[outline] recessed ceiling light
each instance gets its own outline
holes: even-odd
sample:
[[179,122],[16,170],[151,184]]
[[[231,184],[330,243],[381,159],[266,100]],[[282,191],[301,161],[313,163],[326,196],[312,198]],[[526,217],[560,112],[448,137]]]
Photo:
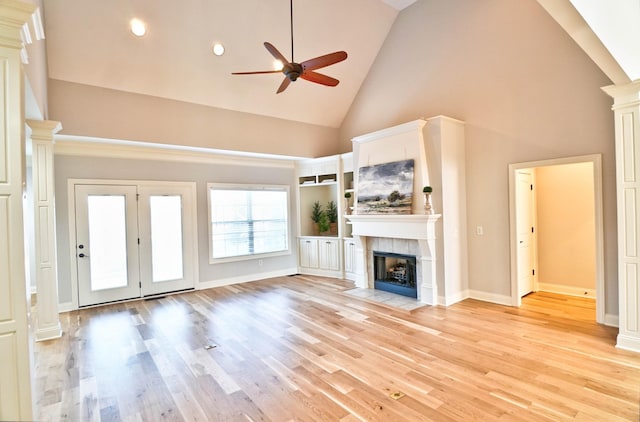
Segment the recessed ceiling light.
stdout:
[[274,60],[273,65],[274,70],[275,70],[279,71],[283,69],[284,65],[280,60]]
[[140,37],[144,36],[146,32],[146,28],[144,22],[138,19],[132,19],[130,23],[130,28],[132,33],[137,36]]
[[214,55],[219,56],[223,55],[225,51],[225,50],[224,46],[220,43],[215,43],[212,48]]

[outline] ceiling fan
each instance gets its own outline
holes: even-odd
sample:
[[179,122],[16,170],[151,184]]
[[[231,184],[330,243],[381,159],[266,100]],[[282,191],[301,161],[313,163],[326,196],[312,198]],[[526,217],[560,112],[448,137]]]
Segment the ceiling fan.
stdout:
[[347,58],[347,53],[343,51],[335,52],[307,60],[301,63],[295,63],[294,58],[293,25],[293,0],[290,0],[291,44],[291,63],[269,42],[265,42],[264,46],[272,56],[283,64],[283,68],[279,70],[244,72],[232,72],[233,75],[267,74],[272,73],[282,73],[286,76],[276,92],[282,93],[289,85],[292,81],[296,81],[299,78],[312,82],[328,86],[338,86],[339,80],[314,71],[342,61]]

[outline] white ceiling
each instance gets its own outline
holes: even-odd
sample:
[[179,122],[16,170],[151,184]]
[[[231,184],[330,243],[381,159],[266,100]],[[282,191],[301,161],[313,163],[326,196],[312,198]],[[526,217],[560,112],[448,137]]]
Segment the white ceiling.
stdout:
[[629,77],[630,80],[640,79],[640,31],[640,0],[620,0],[604,2],[597,0],[570,0],[572,4],[585,20]]
[[[284,76],[280,74],[241,76],[231,76],[234,71],[271,70],[273,60],[262,44],[267,40],[275,45],[286,57],[290,58],[289,0],[119,0],[97,1],[71,0],[44,0],[44,14],[49,78],[262,115],[332,127],[339,127],[400,10],[417,0],[294,0],[294,31],[295,61],[300,62],[321,55],[341,50],[348,52],[347,60],[319,71],[342,81],[337,87],[331,88],[301,80],[292,83],[286,91],[276,95],[276,91]],[[147,24],[147,34],[141,38],[133,37],[128,28],[129,20],[139,18]],[[219,58],[210,53],[213,42],[222,42],[226,48],[225,54]]]

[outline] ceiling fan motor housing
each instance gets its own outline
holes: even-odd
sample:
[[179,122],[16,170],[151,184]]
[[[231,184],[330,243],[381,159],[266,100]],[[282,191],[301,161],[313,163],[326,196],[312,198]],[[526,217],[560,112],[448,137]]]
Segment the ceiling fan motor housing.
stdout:
[[300,64],[296,63],[290,63],[290,66],[288,66],[284,70],[284,74],[292,81],[296,81],[300,76],[303,72],[303,68]]

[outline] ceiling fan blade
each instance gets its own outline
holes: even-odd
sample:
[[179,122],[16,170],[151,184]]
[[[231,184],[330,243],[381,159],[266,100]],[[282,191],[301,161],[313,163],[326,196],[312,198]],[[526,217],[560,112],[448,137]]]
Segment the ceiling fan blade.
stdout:
[[265,47],[274,58],[278,60],[285,66],[289,64],[289,62],[273,45],[268,42],[264,42]]
[[285,77],[283,81],[279,87],[277,91],[277,95],[278,94],[282,92],[288,87],[291,82],[291,80],[287,77]]
[[328,86],[335,86],[339,84],[339,80],[310,70],[305,70],[300,77],[306,80],[320,84]]
[[325,67],[342,61],[347,58],[347,53],[343,51],[336,52],[321,56],[305,61],[301,63],[303,70],[313,70]]
[[267,74],[278,73],[282,73],[282,71],[278,70],[272,70],[268,71],[262,71],[242,72],[232,72],[232,75],[243,75],[262,74]]

